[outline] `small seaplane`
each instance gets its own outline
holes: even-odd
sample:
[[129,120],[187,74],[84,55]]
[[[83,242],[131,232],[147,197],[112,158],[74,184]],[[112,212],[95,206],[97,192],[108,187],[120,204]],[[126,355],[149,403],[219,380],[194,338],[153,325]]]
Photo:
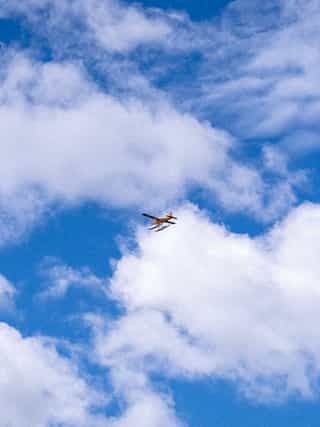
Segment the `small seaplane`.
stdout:
[[176,224],[176,222],[172,221],[172,219],[177,220],[178,218],[174,216],[173,215],[171,211],[170,213],[169,213],[163,217],[158,217],[151,215],[147,213],[142,213],[142,215],[152,220],[152,224],[149,230],[152,230],[158,232],[163,230],[167,228],[171,225]]

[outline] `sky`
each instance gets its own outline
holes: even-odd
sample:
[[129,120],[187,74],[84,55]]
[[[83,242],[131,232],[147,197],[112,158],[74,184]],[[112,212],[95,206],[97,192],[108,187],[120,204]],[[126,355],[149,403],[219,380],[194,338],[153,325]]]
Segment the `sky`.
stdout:
[[[217,1],[145,0],[140,2],[111,0],[0,0],[0,427],[256,427],[318,427],[320,382],[320,270],[318,258],[320,251],[320,153],[319,0],[253,0]],[[158,234],[150,231],[142,212],[161,215],[173,211],[178,223]]]

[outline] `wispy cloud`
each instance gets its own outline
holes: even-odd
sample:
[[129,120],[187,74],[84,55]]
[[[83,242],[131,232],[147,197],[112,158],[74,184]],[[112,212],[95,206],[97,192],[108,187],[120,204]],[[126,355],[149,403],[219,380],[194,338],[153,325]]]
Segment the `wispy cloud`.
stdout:
[[[163,13],[158,9],[145,9],[136,5],[130,5],[114,0],[103,1],[99,0],[87,0],[65,1],[49,0],[43,1],[33,0],[25,4],[14,0],[9,3],[2,1],[0,5],[0,16],[22,16],[28,19],[29,24],[37,26],[37,31],[44,33],[50,40],[53,36],[61,41],[61,35],[69,32],[68,37],[73,41],[76,36],[80,36],[83,42],[97,46],[114,53],[126,53],[142,45],[155,44],[163,44],[171,31],[170,16]],[[42,21],[45,14],[49,19]],[[47,34],[50,28],[51,34]]]
[[12,283],[9,282],[4,276],[0,274],[0,309],[3,310],[7,311],[7,310],[12,308],[13,304],[13,300],[16,292],[16,290]]
[[46,280],[46,289],[39,294],[39,297],[44,298],[63,298],[71,287],[76,287],[87,288],[92,290],[106,292],[106,281],[92,273],[89,268],[76,269],[60,263],[55,259],[48,258],[43,263],[41,269],[41,274]]
[[228,7],[217,30],[212,29],[212,35],[220,32],[221,36],[218,42],[212,39],[203,50],[206,59],[199,77],[202,85],[203,102],[199,104],[214,111],[222,105],[227,114],[235,118],[234,130],[246,137],[260,137],[281,136],[299,129],[314,128],[318,126],[316,118],[319,110],[319,79],[316,71],[319,65],[320,58],[317,47],[320,36],[317,24],[320,12],[319,2],[310,0],[303,3],[299,2],[273,1],[264,6],[257,2],[236,1]]

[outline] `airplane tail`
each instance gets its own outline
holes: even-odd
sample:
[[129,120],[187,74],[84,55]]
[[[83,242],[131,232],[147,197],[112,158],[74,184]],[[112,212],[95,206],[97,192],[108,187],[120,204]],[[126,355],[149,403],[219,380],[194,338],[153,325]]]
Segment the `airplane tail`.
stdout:
[[170,212],[166,215],[171,219],[176,219],[178,218],[174,216],[172,212]]

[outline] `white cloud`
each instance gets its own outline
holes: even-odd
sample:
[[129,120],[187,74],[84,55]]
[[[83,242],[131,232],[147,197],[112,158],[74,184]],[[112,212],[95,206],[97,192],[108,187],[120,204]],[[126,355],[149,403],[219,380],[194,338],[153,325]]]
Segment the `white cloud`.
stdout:
[[0,383],[0,422],[1,426],[22,427],[48,427],[53,425],[60,425],[73,427],[106,426],[104,417],[90,414],[92,409],[101,407],[105,402],[105,397],[89,387],[87,383],[82,379],[70,360],[60,356],[52,343],[41,337],[22,337],[17,330],[1,322],[0,327],[0,364],[1,368]]
[[[2,6],[3,13],[20,13],[28,16],[34,28],[45,26],[44,37],[50,37],[52,27],[61,29],[60,37],[68,27],[79,28],[78,18],[84,26],[82,35],[66,57],[77,57],[79,62],[71,64],[67,62],[41,64],[20,54],[12,54],[2,68],[0,117],[2,125],[0,131],[7,136],[0,150],[4,165],[0,174],[0,200],[6,200],[9,196],[18,199],[17,194],[31,190],[50,200],[65,203],[78,203],[84,200],[92,200],[118,207],[139,206],[163,208],[185,197],[190,189],[195,187],[204,189],[209,196],[231,212],[244,211],[263,221],[268,221],[283,215],[296,200],[295,189],[296,180],[282,174],[275,187],[265,183],[262,171],[234,160],[231,151],[237,148],[232,136],[189,114],[178,111],[164,94],[154,88],[147,78],[137,72],[132,76],[117,69],[122,67],[108,55],[109,66],[104,63],[110,74],[129,82],[130,95],[112,96],[94,84],[84,70],[86,61],[74,51],[82,51],[80,40],[90,44],[88,34],[94,33],[98,43],[106,44],[106,49],[126,53],[140,44],[164,40],[163,50],[172,48],[171,43],[186,49],[202,48],[207,45],[202,38],[216,35],[194,25],[185,17],[111,1],[105,2],[94,0],[85,3],[85,7],[79,8],[79,1],[64,2],[32,0],[28,5],[15,2]],[[65,58],[65,44],[58,42],[60,52],[56,57]],[[251,77],[242,81],[255,80],[254,88],[259,87],[261,78]],[[186,35],[200,37],[193,45]],[[47,21],[42,19],[43,11],[50,11]],[[136,84],[137,90],[133,98],[131,90]],[[101,61],[101,51],[97,57],[97,62]]]
[[[155,45],[165,43],[168,36],[171,32],[171,24],[168,16],[155,9],[149,9],[123,3],[116,0],[74,0],[70,1],[60,0],[33,0],[23,3],[15,0],[8,2],[0,0],[0,16],[13,16],[17,14],[26,17],[32,25],[36,27],[36,31],[45,30],[46,36],[50,38],[53,34],[58,37],[62,34],[68,33],[67,37],[73,40],[78,31],[77,27],[81,27],[80,36],[82,40],[111,52],[120,53],[126,53],[142,45]],[[47,13],[47,20],[43,21],[43,13]],[[48,34],[49,27],[52,33]]]
[[15,289],[13,285],[2,275],[0,273],[0,309],[4,309],[7,310],[7,309],[12,307],[13,299],[13,298],[15,294]]
[[159,43],[164,42],[169,35],[171,31],[169,24],[165,19],[165,15],[157,14],[153,10],[153,16],[149,13],[152,16],[147,16],[148,10],[129,5],[124,5],[118,2],[111,0],[103,2],[98,0],[85,1],[83,5],[86,11],[86,17],[89,27],[93,32],[99,44],[107,50],[118,52],[125,52],[133,49],[141,44]]
[[[226,111],[234,117],[233,129],[247,137],[263,137],[278,136],[289,131],[306,129],[314,127],[318,129],[317,117],[319,112],[319,73],[320,55],[317,47],[319,43],[320,35],[318,24],[320,13],[319,0],[302,1],[272,1],[264,5],[257,1],[239,0],[231,3],[223,15],[221,25],[211,30],[211,36],[207,38],[207,45],[203,47],[207,62],[204,66],[201,78],[203,82],[203,102],[210,108],[215,108],[222,103]],[[230,67],[235,62],[235,67]]]
[[[146,207],[163,207],[185,196],[191,187],[202,187],[208,189],[230,210],[244,210],[252,212],[258,216],[262,211],[266,218],[263,193],[266,188],[258,172],[233,160],[229,151],[234,147],[234,141],[230,135],[196,119],[192,115],[175,110],[169,103],[160,97],[157,102],[144,102],[135,98],[121,100],[101,92],[75,64],[52,63],[42,65],[17,53],[8,61],[1,85],[0,130],[5,137],[1,143],[0,198],[5,206],[5,200],[19,200],[19,195],[29,191],[41,197],[28,197],[41,205],[41,200],[68,203],[78,203],[84,200],[93,200],[119,207],[142,205]],[[34,212],[42,211],[35,206]]]
[[[130,427],[137,424],[137,423],[143,427],[160,427],[164,426],[173,427],[182,427],[186,425],[182,421],[178,419],[175,413],[174,402],[168,392],[168,390],[162,391],[153,386],[148,376],[142,369],[141,363],[129,363],[119,352],[118,357],[113,358],[111,354],[106,354],[104,345],[105,337],[103,332],[104,328],[104,320],[100,317],[87,314],[85,318],[95,332],[95,347],[91,354],[92,359],[101,366],[108,369],[113,389],[113,396],[119,406],[122,410],[120,415],[116,418],[110,420],[110,427]],[[135,324],[141,328],[137,337],[142,344],[144,341],[144,333],[147,326],[141,322],[140,325]],[[133,325],[132,331],[137,332]],[[144,320],[150,321],[150,316]],[[130,334],[130,325],[128,325],[128,331]],[[158,326],[151,323],[150,326]]]
[[61,108],[73,108],[84,102],[95,89],[95,85],[91,84],[83,68],[79,62],[74,63],[62,62],[52,62],[42,63],[19,51],[7,49],[6,54],[2,59],[0,100],[2,107],[8,106],[15,107],[20,106],[30,107],[43,106]]
[[70,287],[76,286],[98,291],[105,291],[106,281],[98,277],[91,272],[90,269],[85,267],[79,270],[74,269],[66,265],[58,263],[54,263],[55,260],[48,259],[49,263],[54,265],[47,266],[45,262],[42,268],[42,273],[47,280],[47,289],[39,294],[42,297],[46,297],[59,298],[65,296]]
[[0,192],[0,247],[5,245],[14,243],[31,230],[31,229],[35,224],[39,224],[43,218],[45,213],[48,213],[47,204],[46,206],[47,200],[44,194],[33,189],[27,188],[24,189],[12,194],[9,192]]
[[122,417],[113,421],[110,425],[110,427],[130,427],[138,424],[142,427],[160,427],[164,426],[169,427],[182,427],[183,424],[177,419],[171,407],[168,405],[167,398],[163,398],[155,393],[146,393],[138,396],[138,398],[130,405],[128,409]]
[[[87,372],[83,370],[84,365],[78,362],[81,355],[87,358],[88,348],[74,347],[78,354],[73,353],[73,346],[65,342],[41,336],[22,336],[18,330],[0,321],[0,425],[14,427],[49,427],[56,425],[63,427],[127,427],[138,424],[147,427],[182,427],[174,412],[174,404],[168,395],[160,393],[152,388],[144,374],[129,369],[120,363],[111,373],[112,393],[107,397],[100,382],[99,390],[89,383]],[[13,286],[0,274],[0,308],[7,308],[15,292]],[[120,413],[116,415],[108,415],[111,396],[120,408]],[[68,357],[61,355],[58,350],[61,346],[67,351]],[[94,360],[104,366],[103,360]]]
[[171,427],[181,427],[184,425],[181,421],[177,419],[172,408],[168,402],[168,398],[152,392],[142,393],[137,394],[137,398],[133,403],[132,401],[126,412],[119,418],[110,424],[111,427],[130,427],[137,424],[137,423],[143,427],[160,427],[164,426]]
[[[161,46],[164,53],[192,51],[201,51],[205,60],[200,63],[201,74],[192,80],[196,82],[193,90],[184,93],[191,95],[196,104],[195,109],[208,107],[218,113],[230,113],[233,121],[230,126],[242,135],[266,137],[280,134],[292,128],[316,126],[319,109],[319,80],[317,72],[320,57],[316,50],[320,34],[317,26],[320,10],[317,0],[302,3],[298,1],[272,1],[265,5],[257,1],[238,0],[231,3],[225,10],[220,20],[213,23],[192,23],[186,16],[114,1],[86,0],[77,0],[66,2],[32,0],[26,4],[17,1],[0,3],[3,13],[18,13],[28,16],[37,32],[41,27],[45,35],[57,48],[59,58],[63,57],[63,52],[73,52],[72,57],[81,57],[80,51],[86,52],[86,61],[103,62],[106,69],[108,62],[118,62],[113,58],[102,59],[105,55],[96,49],[102,48],[110,52],[120,52],[125,55],[140,45],[155,47]],[[43,20],[42,13],[49,10],[49,19]],[[166,65],[157,63],[161,69],[166,70]],[[198,87],[202,87],[202,97],[199,97]],[[75,28],[81,28],[81,33],[77,32]],[[95,58],[90,57],[93,50]],[[168,74],[172,71],[168,65]],[[170,93],[174,98],[176,93]]]
[[275,171],[279,174],[288,175],[288,157],[285,152],[276,146],[268,145],[263,146],[263,153],[264,163],[267,169],[272,170],[270,171]]
[[[111,374],[113,383],[118,399],[125,403],[125,409],[120,417],[111,422],[110,427],[130,427],[138,424],[144,427],[160,427],[164,426],[173,427],[182,427],[184,424],[177,419],[174,409],[174,404],[171,398],[163,393],[153,390],[146,376],[140,371],[122,364],[120,363],[111,370]],[[104,365],[103,360],[100,360]]]
[[[293,212],[269,234],[258,239],[233,234],[214,224],[193,208],[185,207],[178,212],[179,226],[159,235],[137,234],[139,248],[135,254],[124,253],[114,273],[112,291],[127,313],[111,325],[95,328],[96,361],[111,370],[113,386],[125,404],[125,410],[118,418],[108,419],[108,427],[125,427],[135,425],[158,427],[179,425],[172,400],[152,387],[147,373],[155,371],[174,376],[223,378],[240,381],[246,393],[257,398],[270,398],[297,392],[304,396],[312,396],[319,373],[319,335],[316,327],[319,301],[317,259],[320,215],[318,206],[306,205]],[[0,133],[4,135],[0,147],[0,243],[19,235],[38,219],[51,202],[74,203],[91,200],[119,207],[139,206],[163,208],[184,197],[193,186],[201,187],[231,211],[244,210],[264,219],[275,218],[295,202],[292,182],[288,179],[271,188],[264,181],[259,170],[237,163],[230,154],[236,143],[230,135],[187,113],[181,113],[159,92],[158,101],[146,102],[145,97],[120,99],[102,92],[89,78],[79,63],[56,62],[41,64],[14,51],[1,69],[0,105]],[[240,125],[253,134],[267,135],[282,131],[298,120],[305,97],[312,97],[310,104],[303,112],[303,122],[314,124],[319,108],[316,68],[318,59],[314,44],[310,39],[318,30],[310,24],[311,8],[287,28],[270,29],[258,37],[259,25],[243,29],[250,34],[249,44],[236,35],[237,25],[227,36],[231,42],[233,62],[249,48],[249,57],[242,58],[238,74],[222,85],[204,86],[216,90],[211,100],[228,95],[237,101],[230,103],[240,114]],[[90,408],[101,401],[95,392],[86,384],[70,361],[61,357],[53,346],[41,338],[24,338],[14,329],[2,324],[0,328],[0,360],[5,374],[0,379],[0,420],[15,427],[48,426],[53,422],[74,426],[106,425],[105,419],[90,415]],[[127,54],[141,45],[174,47],[206,47],[225,42],[224,34],[213,40],[190,41],[190,32],[182,42],[171,25],[170,15],[112,1],[0,1],[0,13],[22,13],[54,38],[61,29],[59,44],[75,21],[84,35],[82,41],[111,53]],[[63,296],[71,286],[100,286],[102,282],[88,271],[76,271],[66,266],[57,266],[48,273],[53,283],[48,292],[51,296]],[[285,177],[288,173],[285,154],[268,146],[264,151],[265,167]],[[13,287],[0,275],[0,300],[12,298]],[[290,46],[291,40],[305,52],[298,60]],[[42,11],[49,6],[52,11],[44,21]],[[221,50],[212,49],[219,59],[223,57]],[[151,84],[138,76],[136,83]],[[312,12],[317,17],[318,10],[314,1]],[[292,17],[292,10],[287,9],[287,17]],[[206,37],[216,33],[205,32]]]
[[229,232],[223,227],[210,222],[204,215],[192,207],[184,207],[177,212],[179,224],[166,232],[157,234],[139,230],[137,237],[138,248],[135,253],[124,252],[114,272],[111,290],[112,294],[125,309],[126,313],[104,331],[100,324],[96,329],[96,351],[101,363],[114,369],[121,364],[146,373],[161,372],[166,375],[196,378],[204,376],[235,381],[245,393],[255,399],[276,399],[295,394],[305,397],[310,397],[317,393],[320,370],[319,310],[320,294],[319,286],[320,273],[318,259],[320,236],[320,209],[318,205],[306,204],[292,211],[287,218],[262,237],[254,238]]
[[225,134],[200,123],[188,115],[181,115],[168,106],[156,107],[154,112],[136,100],[124,104],[109,96],[96,93],[78,107],[67,109],[27,105],[3,106],[0,112],[2,119],[2,132],[7,136],[1,147],[3,165],[1,186],[4,191],[13,191],[26,183],[43,185],[50,194],[71,199],[86,197],[98,198],[118,204],[140,203],[155,193],[161,194],[163,199],[171,198],[182,192],[187,181],[198,181],[206,177],[211,166],[223,160],[225,148],[229,142]]

